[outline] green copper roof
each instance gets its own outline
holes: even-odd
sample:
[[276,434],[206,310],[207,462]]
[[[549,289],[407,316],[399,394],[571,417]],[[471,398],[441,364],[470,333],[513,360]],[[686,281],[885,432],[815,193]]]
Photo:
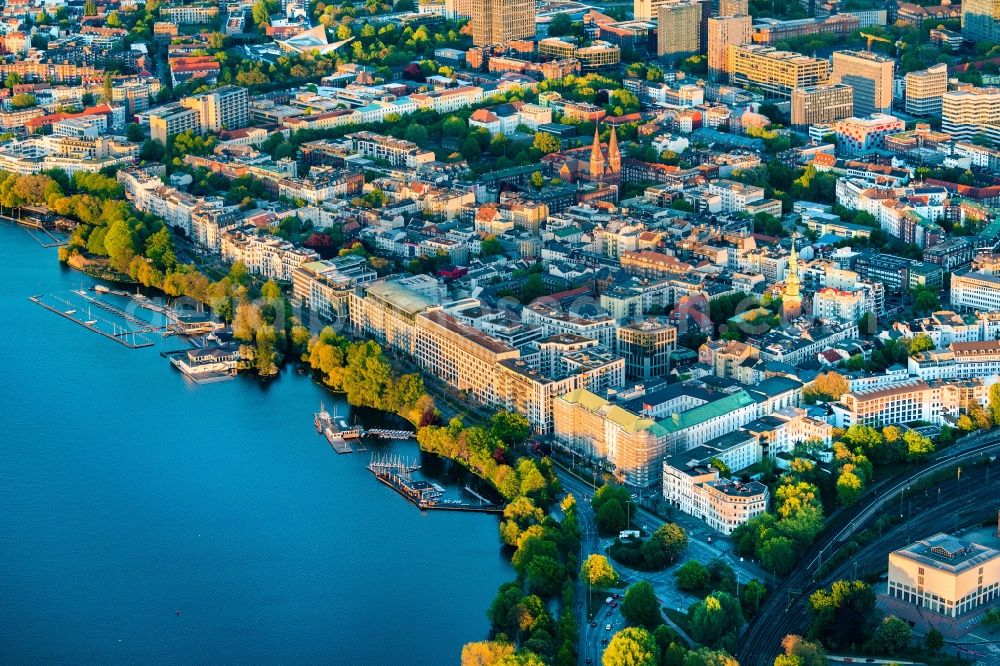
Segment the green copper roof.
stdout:
[[658,425],[668,432],[676,432],[702,423],[755,403],[752,397],[744,389],[716,400],[683,412],[673,414],[669,417],[659,421]]

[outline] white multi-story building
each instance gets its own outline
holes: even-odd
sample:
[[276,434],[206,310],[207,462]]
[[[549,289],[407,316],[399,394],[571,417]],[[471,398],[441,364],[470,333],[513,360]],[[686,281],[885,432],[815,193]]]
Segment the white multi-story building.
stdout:
[[979,342],[952,342],[947,349],[937,349],[913,355],[908,359],[908,369],[910,374],[924,380],[943,379],[960,379],[990,376],[1000,374],[1000,341],[991,340]]
[[958,310],[1000,311],[1000,255],[981,254],[976,256],[970,269],[952,273],[951,279],[950,298],[952,307]]
[[220,248],[223,260],[231,262],[242,262],[251,273],[265,278],[286,281],[290,281],[294,270],[303,264],[319,260],[319,255],[314,251],[300,248],[280,238],[267,235],[257,235],[238,230],[231,230],[222,234]]
[[974,402],[984,407],[988,400],[989,386],[997,381],[996,377],[968,381],[948,382],[915,379],[882,387],[855,391],[845,394],[832,407],[835,427],[847,428],[853,425],[866,425],[877,427],[894,424],[904,424],[919,421],[941,425],[947,419],[955,419]]
[[745,211],[748,205],[765,200],[765,192],[763,188],[757,186],[740,183],[735,181],[721,179],[709,183],[706,190],[711,194],[720,196],[722,201],[722,211],[727,212],[738,212]]
[[506,399],[499,376],[500,361],[517,359],[520,355],[518,350],[472,327],[463,324],[440,308],[434,308],[416,315],[415,319],[414,360],[421,369],[452,387],[465,393],[479,404],[489,406],[504,406]]
[[942,131],[960,139],[969,140],[978,134],[983,134],[996,143],[1000,143],[1000,88],[978,88],[970,86],[962,86],[959,90],[947,92],[942,96]]
[[304,305],[322,321],[337,322],[348,320],[350,293],[356,285],[374,281],[377,275],[364,257],[353,255],[347,255],[333,259],[306,263],[292,271],[293,296],[300,303]]
[[524,307],[522,317],[523,323],[538,325],[544,329],[546,336],[568,333],[595,340],[608,349],[615,348],[618,324],[607,312],[593,306],[588,307],[589,312],[566,311],[557,304],[536,301]]
[[767,487],[757,482],[741,483],[720,477],[719,472],[699,456],[702,451],[696,450],[670,456],[663,466],[662,492],[665,500],[679,510],[702,520],[713,529],[728,535],[755,516],[766,511],[769,495]]
[[366,131],[362,131],[347,135],[346,138],[351,141],[352,149],[367,157],[384,160],[393,166],[402,166],[413,168],[425,163],[433,161],[435,157],[433,151],[420,149],[415,143]]

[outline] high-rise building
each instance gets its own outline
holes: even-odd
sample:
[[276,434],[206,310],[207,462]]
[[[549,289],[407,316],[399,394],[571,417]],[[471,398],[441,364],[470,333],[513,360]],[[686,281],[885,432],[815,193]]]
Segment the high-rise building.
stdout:
[[1000,42],[1000,0],[963,0],[961,19],[963,37],[967,40],[975,42]]
[[798,266],[795,242],[797,237],[793,234],[788,270],[785,277],[785,289],[782,298],[782,318],[787,321],[796,318],[801,315],[801,310],[802,302],[800,280],[798,273]]
[[849,84],[854,90],[854,115],[863,116],[886,112],[891,109],[893,97],[893,80],[895,61],[882,55],[861,51],[835,51],[832,58],[831,82]]
[[634,17],[636,21],[651,21],[656,22],[658,18],[658,7],[663,4],[675,2],[678,0],[634,0]]
[[473,43],[477,46],[500,44],[519,39],[533,39],[536,33],[535,0],[471,0],[470,9],[472,17]]
[[905,109],[908,114],[919,116],[937,116],[941,114],[943,96],[947,91],[948,79],[947,64],[939,63],[925,70],[910,72],[905,75]]
[[745,15],[749,14],[748,5],[748,0],[709,0],[709,16],[728,16]]
[[831,123],[844,118],[850,117],[853,113],[853,90],[850,86],[842,84],[823,84],[823,85],[804,87],[793,89],[791,97],[791,122],[793,126],[802,127],[822,123]]
[[978,88],[966,85],[955,91],[945,93],[942,98],[942,130],[960,139],[970,139],[977,134],[983,134],[995,142],[1000,143],[1000,88]]
[[772,96],[790,98],[793,88],[818,85],[829,81],[830,64],[825,60],[809,57],[798,53],[778,50],[772,47],[759,45],[729,45],[727,53],[727,68],[731,83],[742,86],[757,87]]
[[727,51],[729,45],[747,44],[751,42],[753,29],[751,16],[746,15],[726,15],[708,18],[707,41],[707,54],[709,73],[714,80],[721,80],[727,72]]
[[703,7],[701,3],[685,2],[675,2],[667,4],[660,4],[657,9],[658,14],[657,43],[658,41],[657,55],[671,61],[678,61],[700,52],[700,32],[701,14]]
[[201,132],[239,129],[247,126],[249,119],[249,97],[247,89],[242,87],[229,85],[224,86],[207,93],[184,98],[179,102],[183,107],[197,111],[199,115]]

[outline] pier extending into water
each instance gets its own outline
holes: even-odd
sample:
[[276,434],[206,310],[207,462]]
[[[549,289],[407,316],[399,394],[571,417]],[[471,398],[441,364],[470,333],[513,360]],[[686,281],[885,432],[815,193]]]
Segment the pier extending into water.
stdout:
[[444,499],[445,489],[432,482],[412,479],[413,473],[421,468],[417,462],[396,456],[378,457],[373,455],[368,467],[379,481],[393,489],[423,510],[444,510],[495,513],[502,513],[503,505],[485,502],[484,498],[474,493],[482,502],[478,505],[457,500]]
[[133,331],[123,329],[119,331],[116,326],[111,333],[96,326],[97,320],[85,320],[75,317],[76,309],[67,301],[60,299],[64,304],[68,305],[70,309],[64,310],[44,302],[41,295],[34,295],[28,299],[44,308],[107,338],[132,349],[136,349],[153,346],[153,342],[138,334],[150,331],[143,330]]

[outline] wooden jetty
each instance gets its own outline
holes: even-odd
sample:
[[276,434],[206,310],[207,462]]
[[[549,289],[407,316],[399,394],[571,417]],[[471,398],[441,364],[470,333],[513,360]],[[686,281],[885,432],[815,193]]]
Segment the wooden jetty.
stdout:
[[141,342],[136,342],[136,334],[148,331],[128,331],[124,330],[120,332],[116,330],[112,333],[102,330],[96,326],[96,320],[90,320],[86,321],[78,319],[74,316],[75,308],[65,311],[44,302],[41,295],[34,295],[28,299],[44,308],[107,338],[119,343],[131,349],[135,349],[153,346],[153,342],[141,337]]

